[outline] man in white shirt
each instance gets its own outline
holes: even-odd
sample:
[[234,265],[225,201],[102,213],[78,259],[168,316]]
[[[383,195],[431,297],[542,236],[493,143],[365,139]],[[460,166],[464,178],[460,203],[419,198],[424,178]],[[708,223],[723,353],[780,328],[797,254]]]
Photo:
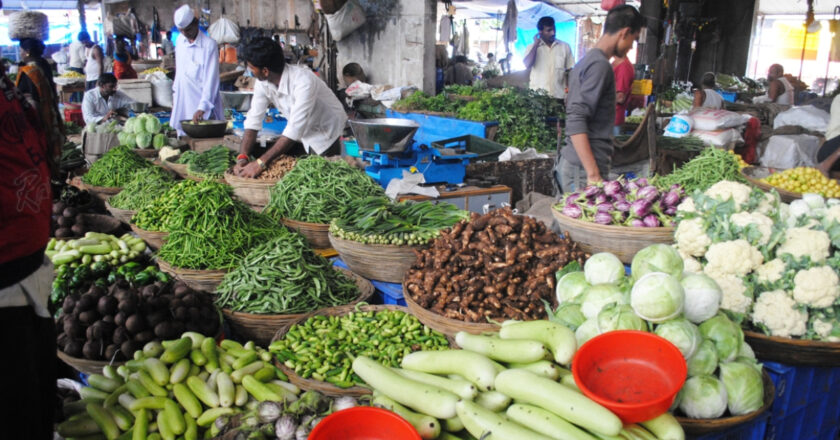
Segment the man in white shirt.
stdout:
[[[244,123],[245,131],[234,172],[241,177],[254,177],[263,171],[272,160],[282,154],[302,154],[336,155],[340,153],[339,138],[343,131],[347,120],[343,107],[332,91],[307,68],[291,65],[286,65],[282,48],[269,38],[256,38],[243,48],[242,56],[252,74],[258,81],[255,86],[251,106]],[[288,121],[287,126],[275,144],[255,161],[249,163],[249,158],[269,104],[273,104]]]
[[70,44],[69,53],[69,61],[68,70],[83,74],[83,68],[86,62],[86,49],[91,42],[89,34],[85,31],[81,31],[78,35],[77,40]]
[[82,104],[83,117],[86,125],[97,124],[106,122],[117,116],[119,111],[126,108],[135,101],[124,93],[120,91],[116,90],[117,80],[113,74],[109,73],[103,73],[97,81],[97,87],[85,92]]
[[555,23],[552,17],[542,17],[538,22],[538,34],[534,37],[534,41],[526,50],[526,54],[523,60],[526,68],[530,69],[530,78],[529,87],[533,90],[544,90],[551,96],[561,100],[565,99],[568,72],[574,65],[574,59],[569,44],[555,38]]
[[171,125],[177,130],[179,135],[184,135],[181,125],[181,120],[191,120],[195,123],[201,120],[223,120],[223,107],[220,92],[219,69],[219,54],[217,44],[214,40],[199,30],[198,21],[189,5],[184,5],[175,11],[174,22],[181,32],[176,44],[175,52],[176,74],[173,86],[173,106],[171,116]]

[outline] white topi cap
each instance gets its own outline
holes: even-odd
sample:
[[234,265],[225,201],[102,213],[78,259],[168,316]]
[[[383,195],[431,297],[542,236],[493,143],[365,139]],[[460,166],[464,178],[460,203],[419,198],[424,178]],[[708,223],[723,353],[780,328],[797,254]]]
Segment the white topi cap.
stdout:
[[185,4],[176,10],[174,14],[174,23],[177,28],[182,29],[187,27],[191,24],[195,17],[193,11],[189,6]]

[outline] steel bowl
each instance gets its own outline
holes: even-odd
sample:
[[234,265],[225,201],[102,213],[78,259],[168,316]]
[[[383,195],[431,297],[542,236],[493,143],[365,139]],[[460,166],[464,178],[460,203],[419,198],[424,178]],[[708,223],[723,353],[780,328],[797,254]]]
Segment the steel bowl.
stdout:
[[128,105],[128,106],[133,112],[138,114],[140,113],[144,113],[148,110],[149,106],[147,103],[141,102],[133,102]]
[[222,91],[221,94],[224,107],[233,109],[244,113],[250,109],[251,101],[254,92],[230,91]]
[[192,138],[219,138],[224,136],[227,126],[227,121],[223,120],[207,120],[200,124],[193,124],[191,120],[181,120],[181,126],[183,131]]
[[354,120],[349,121],[352,130],[359,146],[361,150],[373,151],[387,153],[392,153],[403,152],[410,145],[415,133],[420,127],[417,122],[405,119],[391,118],[375,118],[377,119]]

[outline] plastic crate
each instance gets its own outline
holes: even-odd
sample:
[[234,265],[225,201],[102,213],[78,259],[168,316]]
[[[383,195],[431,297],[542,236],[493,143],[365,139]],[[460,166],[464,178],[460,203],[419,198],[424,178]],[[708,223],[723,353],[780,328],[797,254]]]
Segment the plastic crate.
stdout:
[[473,135],[466,135],[438,141],[432,143],[432,147],[441,149],[446,148],[463,149],[468,153],[474,153],[478,155],[475,159],[477,161],[496,161],[501,154],[506,150],[505,146],[489,140]]
[[344,145],[346,155],[352,157],[361,157],[361,154],[359,150],[358,142],[356,140],[348,139],[342,141]]
[[840,431],[840,376],[840,368],[793,366],[772,362],[765,362],[764,365],[776,387],[776,393],[767,430],[767,440],[796,439],[800,440],[835,439]]
[[770,412],[768,411],[753,420],[736,426],[731,429],[724,431],[705,434],[697,437],[690,437],[696,440],[764,440],[767,428],[767,424],[770,417]]
[[730,102],[735,102],[737,97],[737,92],[732,92],[720,90],[716,90],[722,97],[725,101]]
[[403,293],[402,285],[398,283],[389,283],[371,280],[372,283],[375,288],[375,292],[383,304],[405,306],[407,305]]
[[420,126],[413,137],[414,141],[421,144],[430,145],[443,139],[449,139],[466,135],[473,135],[482,138],[487,138],[491,127],[498,126],[498,122],[494,121],[485,122],[464,120],[448,117],[424,114],[420,113],[407,113],[397,112],[390,109],[386,111],[386,117],[390,118],[407,119],[417,122]]
[[85,126],[82,109],[80,108],[74,108],[64,107],[64,120],[67,122],[73,122],[77,125],[81,127]]
[[642,79],[640,80],[634,80],[631,87],[631,94],[636,95],[652,95],[653,85],[652,80],[648,79]]

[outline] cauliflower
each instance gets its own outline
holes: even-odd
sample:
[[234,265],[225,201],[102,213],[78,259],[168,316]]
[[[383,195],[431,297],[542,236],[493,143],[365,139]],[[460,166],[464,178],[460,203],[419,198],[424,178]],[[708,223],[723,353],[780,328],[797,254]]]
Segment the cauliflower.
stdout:
[[687,254],[680,249],[675,246],[673,247],[677,250],[684,263],[684,272],[696,273],[699,274],[703,272],[703,268],[701,263],[696,259],[690,255]]
[[814,262],[823,262],[829,256],[830,240],[829,235],[825,232],[802,227],[798,228],[792,228],[785,231],[784,243],[776,250],[776,255],[790,254],[797,259],[807,256]]
[[719,286],[723,293],[720,308],[743,314],[748,312],[753,301],[746,287],[741,279],[733,275],[725,274],[714,274],[706,272]]
[[694,200],[690,197],[686,197],[677,207],[677,212],[688,213],[696,213],[696,208]]
[[829,225],[835,222],[840,224],[840,205],[833,205],[827,209],[824,215],[823,219],[826,225]]
[[705,231],[704,222],[702,218],[691,219],[680,221],[675,232],[675,239],[678,249],[687,255],[694,257],[703,257],[712,241]]
[[705,195],[709,197],[724,201],[731,199],[735,202],[736,208],[740,208],[749,202],[750,194],[752,190],[751,187],[741,183],[724,180],[713,185],[704,192]]
[[705,255],[707,262],[705,271],[710,274],[731,275],[742,276],[751,272],[763,263],[763,257],[761,253],[747,241],[739,238],[738,240],[715,243],[711,245]]
[[740,212],[730,216],[730,221],[737,226],[744,228],[748,227],[750,225],[754,225],[762,235],[759,240],[759,244],[767,244],[772,234],[773,220],[763,214],[759,213]]
[[771,336],[785,337],[798,336],[805,334],[807,328],[808,316],[807,312],[795,308],[796,302],[789,294],[781,290],[762,292],[754,304],[752,315],[752,321],[756,323],[760,323],[767,327]]
[[816,308],[823,308],[830,307],[840,296],[840,279],[831,267],[827,266],[820,266],[798,271],[794,278],[793,298],[798,302]]
[[773,283],[781,279],[784,273],[786,267],[784,262],[780,259],[777,258],[765,263],[756,269],[757,278],[757,282],[762,283]]
[[761,200],[754,211],[760,214],[769,215],[775,213],[779,205],[779,201],[776,193],[769,192],[765,193],[765,197]]
[[831,334],[836,332],[834,330],[837,323],[832,321],[828,321],[818,318],[816,318],[810,323],[815,333],[816,332],[820,339],[825,341],[832,342],[840,342],[840,338]]

